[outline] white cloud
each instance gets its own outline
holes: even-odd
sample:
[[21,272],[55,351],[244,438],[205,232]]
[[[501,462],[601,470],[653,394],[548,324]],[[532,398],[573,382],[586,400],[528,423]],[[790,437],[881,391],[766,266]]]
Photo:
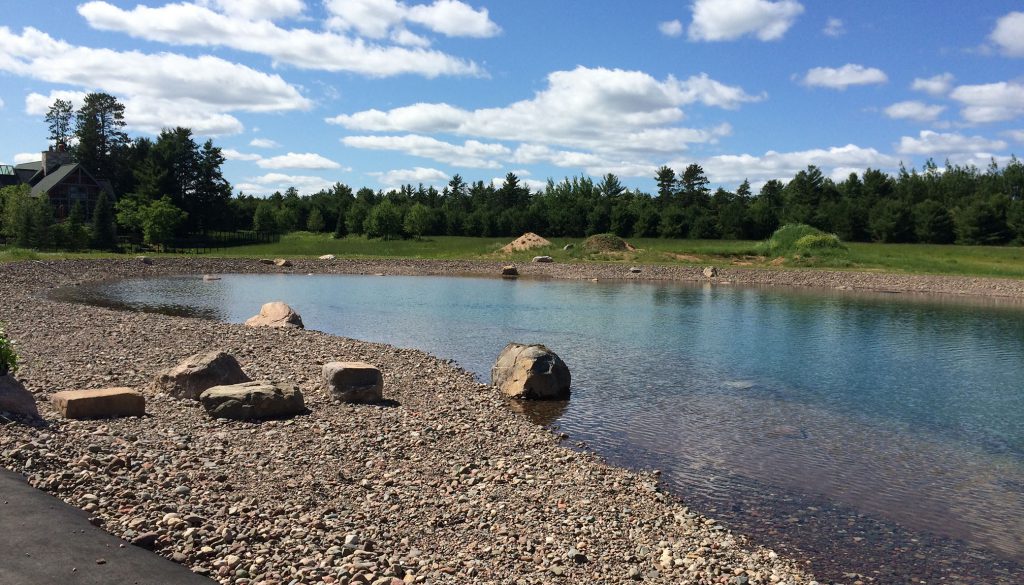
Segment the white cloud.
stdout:
[[847,64],[839,68],[819,67],[810,69],[802,80],[806,85],[820,87],[843,90],[852,85],[861,85],[885,83],[888,79],[884,72],[876,68],[870,68],[857,64]]
[[682,23],[678,19],[669,21],[661,22],[657,25],[659,30],[663,35],[670,37],[678,37],[682,35],[683,29]]
[[312,103],[279,76],[266,74],[213,56],[190,57],[169,53],[147,54],[136,51],[122,52],[73,46],[32,28],[27,28],[19,36],[6,27],[0,27],[0,70],[32,79],[108,92],[119,97],[126,107],[125,118],[129,126],[140,131],[153,132],[178,125],[190,127],[198,134],[217,135],[242,131],[242,124],[227,112],[233,111],[266,112],[309,108]]
[[295,153],[289,152],[288,154],[262,159],[257,161],[257,165],[262,168],[271,169],[338,169],[342,166],[334,161],[315,153]]
[[377,178],[382,187],[396,187],[407,184],[417,184],[422,183],[427,184],[438,185],[447,182],[450,177],[445,173],[437,169],[420,167],[416,167],[412,169],[399,169],[383,172],[367,173]]
[[733,40],[746,35],[752,35],[762,41],[780,40],[805,8],[795,0],[695,0],[692,8],[693,18],[688,31],[689,40],[720,41]]
[[[222,11],[231,15],[252,20],[274,20],[282,18],[295,17],[301,15],[305,8],[303,0],[213,0],[212,4]],[[203,0],[201,4],[210,4],[209,0]]]
[[1017,130],[1011,130],[1004,132],[1004,135],[1016,142],[1024,144],[1024,129],[1019,129]]
[[970,137],[954,133],[938,133],[933,131],[925,130],[920,132],[917,138],[905,136],[901,138],[897,151],[902,154],[931,155],[957,153],[965,154],[982,153],[1002,150],[1007,147],[1007,143],[1000,140],[991,140],[978,136]]
[[16,165],[31,162],[41,161],[41,153],[18,153],[14,155],[14,164]]
[[5,104],[3,100],[4,99],[0,99],[0,109],[2,109],[5,105]]
[[46,95],[33,92],[26,96],[26,102],[25,113],[32,116],[44,116],[57,99],[70,102],[75,110],[79,109],[84,102],[86,92],[55,90]]
[[512,153],[505,145],[493,143],[485,143],[474,140],[467,140],[461,145],[445,142],[431,137],[410,134],[403,136],[349,136],[342,139],[342,143],[354,148],[397,151],[416,156],[428,158],[443,163],[470,168],[497,168],[501,166],[495,159],[506,158]]
[[1012,12],[998,19],[995,28],[989,37],[991,41],[997,44],[1003,54],[1012,57],[1024,57],[1024,12]]
[[827,19],[826,24],[822,32],[827,36],[835,38],[844,35],[846,31],[842,19],[831,17]]
[[226,160],[249,161],[257,161],[262,160],[263,156],[256,154],[243,153],[235,149],[227,148],[223,148],[221,152]]
[[253,147],[260,148],[274,148],[282,146],[277,142],[273,140],[264,138],[255,138],[250,141],[249,145]]
[[[873,148],[865,148],[850,144],[845,146],[780,153],[775,151],[769,151],[761,156],[746,154],[713,156],[700,162],[712,183],[737,184],[747,178],[754,184],[772,179],[787,180],[809,165],[817,165],[826,175],[833,176],[838,172],[840,177],[850,174],[850,169],[881,168],[895,168],[899,163],[898,159],[880,152]],[[682,168],[693,161],[677,161],[670,164],[673,168]]]
[[336,116],[326,121],[354,130],[377,132],[444,133],[479,138],[525,142],[591,150],[608,154],[625,154],[677,152],[686,148],[688,143],[711,142],[732,130],[726,125],[704,130],[676,126],[685,116],[681,107],[698,103],[729,109],[763,98],[748,94],[738,87],[725,85],[701,74],[680,81],[672,76],[661,82],[642,72],[579,67],[575,70],[553,72],[548,77],[548,87],[536,93],[534,97],[499,108],[465,110],[446,104],[416,104],[386,111],[370,110]]
[[922,122],[933,121],[946,109],[945,106],[928,104],[918,101],[901,101],[893,104],[885,108],[884,112],[888,117],[896,119],[909,119]]
[[316,176],[298,175],[291,175],[279,173],[269,173],[261,176],[247,178],[244,182],[233,185],[236,191],[251,194],[269,194],[275,191],[284,191],[290,187],[294,187],[302,194],[314,193],[332,187],[335,181]]
[[914,79],[911,88],[916,91],[922,91],[934,96],[944,96],[949,92],[953,85],[954,77],[951,73],[944,73],[928,78],[918,78]]
[[[131,10],[124,10],[105,1],[92,1],[79,6],[78,11],[94,29],[116,31],[138,38],[178,45],[223,46],[246,52],[268,56],[278,63],[285,63],[304,69],[331,71],[348,71],[376,77],[413,73],[429,77],[444,75],[482,75],[482,69],[474,63],[454,57],[440,51],[379,45],[341,34],[298,28],[282,28],[267,20],[256,21],[214,11],[206,7],[188,3],[171,4],[156,8],[139,5]],[[383,4],[379,2],[356,2],[355,4]]]
[[[547,181],[524,178],[519,172],[513,171],[517,176],[520,185],[523,186],[528,187],[532,192],[537,193],[545,191],[547,185]],[[492,178],[490,182],[495,188],[499,188],[505,183],[505,176]]]
[[380,39],[393,34],[396,29],[401,30],[407,22],[423,26],[431,31],[454,37],[470,37],[485,38],[497,35],[502,30],[490,19],[487,8],[476,9],[458,0],[436,0],[430,4],[407,5],[395,0],[329,0],[324,4],[333,17],[329,21],[330,27],[341,30],[354,30],[363,36]]
[[1024,84],[1016,82],[999,82],[990,84],[957,86],[950,95],[951,98],[962,103],[963,107],[961,113],[965,120],[972,123],[984,123],[1010,120],[1024,115]]

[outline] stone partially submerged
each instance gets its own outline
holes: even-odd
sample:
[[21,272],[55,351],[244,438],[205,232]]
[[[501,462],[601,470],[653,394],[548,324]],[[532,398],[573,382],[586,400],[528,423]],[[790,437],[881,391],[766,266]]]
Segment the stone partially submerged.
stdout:
[[302,329],[304,326],[301,316],[288,305],[280,301],[274,301],[263,305],[258,315],[252,317],[245,322],[245,326],[257,327],[262,326],[288,328],[297,328]]
[[564,400],[570,396],[571,376],[567,366],[558,355],[543,345],[536,344],[530,345],[510,343],[503,349],[491,370],[492,385],[496,386],[506,395],[514,398],[532,400]]
[[222,351],[215,351],[207,353],[193,355],[177,365],[159,373],[154,381],[153,390],[178,398],[198,400],[202,392],[214,386],[236,384],[250,381],[249,377],[243,372],[240,365],[234,357]]
[[297,385],[291,384],[276,384],[269,381],[251,381],[245,383],[212,387],[204,391],[200,396],[200,401],[208,414],[215,418],[224,418],[236,420],[259,420],[288,417],[305,412],[304,398]]
[[363,362],[331,362],[324,365],[322,371],[322,379],[328,391],[335,400],[347,403],[375,403],[383,401],[383,378],[380,370],[373,365]]
[[29,391],[12,375],[4,375],[0,377],[0,411],[8,412],[14,414],[36,417],[39,416],[38,409],[33,394]]

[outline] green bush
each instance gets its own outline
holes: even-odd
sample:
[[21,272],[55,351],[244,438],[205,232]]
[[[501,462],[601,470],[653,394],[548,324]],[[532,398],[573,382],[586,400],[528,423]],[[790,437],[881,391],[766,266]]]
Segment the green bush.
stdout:
[[625,251],[629,249],[627,242],[620,237],[614,234],[605,233],[591,236],[584,241],[583,248],[589,252],[612,252]]
[[0,376],[15,372],[17,368],[18,357],[14,347],[14,343],[7,336],[1,325],[0,328]]
[[846,253],[846,248],[835,234],[829,234],[810,226],[803,224],[787,224],[775,231],[773,235],[759,246],[759,250],[766,255],[774,257],[783,256],[798,256],[802,257],[815,256],[824,256],[835,257]]

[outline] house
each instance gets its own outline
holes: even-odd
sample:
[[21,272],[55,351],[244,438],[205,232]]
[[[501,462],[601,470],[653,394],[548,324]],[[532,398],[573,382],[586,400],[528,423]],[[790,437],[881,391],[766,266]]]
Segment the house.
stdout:
[[65,219],[76,203],[81,204],[86,221],[91,220],[94,208],[101,192],[105,192],[112,203],[115,197],[109,181],[95,179],[84,167],[72,160],[70,152],[61,144],[42,152],[40,161],[19,164],[12,167],[8,165],[0,166],[0,187],[11,185],[25,184],[31,187],[30,196],[35,197],[47,197],[54,209],[57,219]]

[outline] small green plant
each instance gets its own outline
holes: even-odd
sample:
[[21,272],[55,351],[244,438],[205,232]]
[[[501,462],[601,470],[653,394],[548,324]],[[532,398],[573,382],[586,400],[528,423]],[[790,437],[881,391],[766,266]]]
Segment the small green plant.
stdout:
[[0,326],[0,376],[15,372],[17,368],[18,357],[14,347],[14,342],[8,338],[2,326]]

